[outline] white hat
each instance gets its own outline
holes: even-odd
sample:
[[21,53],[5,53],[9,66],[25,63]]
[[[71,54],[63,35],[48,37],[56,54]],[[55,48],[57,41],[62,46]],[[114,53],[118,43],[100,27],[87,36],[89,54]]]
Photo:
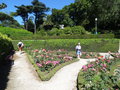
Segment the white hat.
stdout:
[[78,43],[79,45],[81,44],[79,43]]

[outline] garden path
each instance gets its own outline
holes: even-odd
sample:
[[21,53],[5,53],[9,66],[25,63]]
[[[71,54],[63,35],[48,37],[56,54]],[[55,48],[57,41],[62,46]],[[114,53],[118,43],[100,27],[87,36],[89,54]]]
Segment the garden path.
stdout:
[[7,84],[7,86],[5,90],[77,90],[76,85],[77,76],[79,72],[79,71],[82,67],[83,65],[87,64],[88,61],[93,61],[96,59],[80,59],[80,60],[76,62],[66,66],[61,69],[48,81],[40,81],[40,80],[37,75],[33,67],[28,60],[26,53],[24,53],[20,54],[20,52],[16,52],[15,55],[15,61],[13,66],[12,67],[11,72],[10,70],[9,80]]

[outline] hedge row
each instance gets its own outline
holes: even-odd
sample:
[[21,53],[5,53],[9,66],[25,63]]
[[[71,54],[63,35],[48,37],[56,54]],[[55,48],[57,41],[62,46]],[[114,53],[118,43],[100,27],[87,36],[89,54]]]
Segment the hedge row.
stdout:
[[99,35],[93,34],[87,34],[81,35],[77,34],[75,35],[68,35],[54,36],[44,36],[36,35],[32,38],[39,40],[37,39],[87,39],[100,38],[115,38],[114,34],[97,34]]
[[33,34],[30,32],[26,30],[22,29],[17,29],[8,27],[4,27],[0,26],[0,32],[3,34],[5,34],[9,37],[13,39],[22,39],[26,38],[26,39],[32,36]]
[[[115,38],[115,35],[113,34],[96,34],[98,35],[94,34],[86,34],[82,33],[82,32],[81,30],[81,34],[77,34],[79,33],[80,33],[80,32],[72,34],[68,33],[70,34],[62,34],[62,32],[60,33],[59,31],[59,35],[54,34],[51,36],[43,34],[41,35],[42,34],[38,32],[38,33],[34,35],[30,32],[26,30],[22,29],[17,29],[8,27],[4,27],[0,26],[0,32],[7,35],[9,37],[13,39],[14,40],[32,40],[36,39],[34,40],[49,39],[83,39],[98,38]],[[77,29],[75,27],[73,31]],[[63,30],[58,30],[61,31],[65,31]],[[53,31],[55,31],[54,29]]]
[[114,34],[101,34],[97,35],[93,34],[83,35],[68,35],[54,36],[41,36],[38,34],[34,35],[28,36],[19,36],[15,38],[11,37],[13,40],[41,40],[54,39],[90,39],[101,38],[108,39],[115,38]]
[[[24,40],[23,42],[25,45],[24,51],[26,49],[40,49],[42,48],[54,50],[57,49],[55,50],[61,49],[65,49],[69,51],[74,51],[75,49],[76,44],[79,42],[80,42],[82,47],[82,51],[91,52],[89,51],[96,52],[109,52],[107,51],[117,52],[119,47],[119,39],[52,39],[48,40]],[[13,42],[15,48],[17,48],[17,44],[18,42],[19,41],[15,40]]]
[[3,61],[4,63],[5,58],[10,54],[13,49],[14,49],[12,44],[12,40],[5,35],[4,35],[0,33],[0,65]]

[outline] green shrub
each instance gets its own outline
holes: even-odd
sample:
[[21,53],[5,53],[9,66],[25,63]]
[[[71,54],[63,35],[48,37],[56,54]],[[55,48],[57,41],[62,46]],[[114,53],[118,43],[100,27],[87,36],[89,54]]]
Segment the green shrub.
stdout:
[[53,30],[48,31],[48,35],[51,36],[57,35],[58,29],[56,28],[51,29]]
[[0,63],[4,62],[6,60],[4,60],[7,56],[7,55],[11,54],[10,53],[13,49],[12,40],[5,35],[4,35],[0,33]]
[[47,34],[47,32],[43,29],[41,30],[36,34],[42,36],[46,36]]
[[27,38],[32,36],[33,34],[30,32],[26,30],[22,29],[17,29],[8,27],[4,27],[0,26],[0,32],[3,34],[5,34],[9,37],[13,39],[25,39],[27,36]]
[[72,34],[87,34],[87,32],[84,27],[80,26],[73,26],[75,27],[71,27],[72,31]]
[[64,27],[66,28],[62,29],[64,31],[64,35],[65,34],[71,35],[72,33],[71,27]]

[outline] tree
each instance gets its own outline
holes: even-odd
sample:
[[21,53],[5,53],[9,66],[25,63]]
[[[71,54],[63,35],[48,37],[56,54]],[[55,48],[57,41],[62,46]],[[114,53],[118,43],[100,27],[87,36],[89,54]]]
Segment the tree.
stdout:
[[46,15],[48,16],[43,19],[44,21],[42,25],[42,27],[46,30],[51,30],[52,29],[54,24],[53,23],[51,19],[51,16],[50,15]]
[[8,6],[4,3],[3,3],[1,4],[0,5],[0,9],[3,9],[7,7]]
[[35,33],[34,32],[34,24],[32,20],[32,19],[29,18],[28,21],[28,31]]
[[46,16],[45,11],[46,13],[49,9],[50,8],[46,7],[46,5],[41,2],[38,1],[38,0],[34,0],[30,3],[32,3],[32,13],[33,13],[35,17],[35,21],[36,27],[37,29],[42,23],[43,25],[43,17],[45,17]]
[[18,22],[11,16],[7,14],[0,12],[0,21],[2,26],[12,27],[17,28],[21,27],[20,26]]
[[20,5],[22,6],[15,6],[17,9],[15,13],[14,12],[14,16],[21,16],[23,20],[25,29],[28,29],[28,24],[27,26],[28,20],[28,13],[30,13],[30,6]]
[[52,9],[52,12],[51,19],[54,24],[55,27],[59,27],[59,25],[64,24],[66,26],[73,26],[74,24],[73,20],[71,19],[68,13],[67,14],[65,10]]

